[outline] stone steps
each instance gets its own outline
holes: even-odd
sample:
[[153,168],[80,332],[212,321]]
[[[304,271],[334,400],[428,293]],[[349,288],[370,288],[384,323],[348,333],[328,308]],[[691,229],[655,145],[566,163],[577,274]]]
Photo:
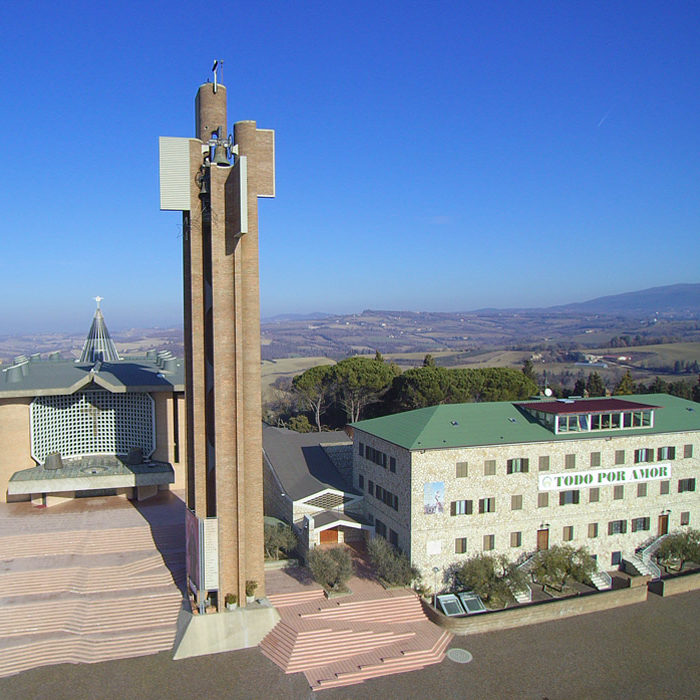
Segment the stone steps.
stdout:
[[[156,653],[172,649],[183,596],[177,585],[185,576],[184,545],[177,537],[182,527],[162,527],[156,533],[156,540],[165,547],[157,550],[151,528],[147,526],[106,529],[90,528],[86,523],[86,529],[0,537],[0,552],[5,573],[0,574],[0,678],[36,667],[60,663],[90,663]],[[172,568],[166,566],[164,555]]]
[[416,595],[410,595],[374,601],[363,601],[351,603],[342,603],[333,608],[323,608],[316,612],[301,613],[300,617],[307,620],[319,618],[326,619],[360,620],[366,622],[397,623],[424,620],[425,618],[420,602]]
[[333,673],[331,669],[323,669],[329,676],[312,680],[314,673],[306,674],[313,690],[319,690],[356,684],[370,678],[422,669],[428,666],[442,661],[447,647],[452,638],[451,633],[444,631],[431,649],[402,653],[398,655],[384,658],[378,663],[360,664],[353,670],[339,670]]
[[293,606],[310,601],[320,599],[324,599],[324,594],[323,589],[312,589],[307,591],[269,595],[268,599],[274,607],[279,608]]

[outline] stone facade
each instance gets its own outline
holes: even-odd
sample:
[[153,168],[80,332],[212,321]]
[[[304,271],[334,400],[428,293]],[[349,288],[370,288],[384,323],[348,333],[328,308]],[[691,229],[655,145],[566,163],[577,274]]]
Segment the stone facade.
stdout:
[[[587,547],[603,570],[615,570],[623,557],[632,555],[639,545],[656,537],[666,527],[669,532],[686,525],[697,526],[700,522],[700,501],[697,490],[679,492],[679,481],[696,478],[700,465],[700,431],[623,435],[587,433],[551,441],[418,450],[407,450],[362,430],[355,425],[353,486],[364,491],[365,515],[376,524],[377,518],[392,532],[399,547],[410,555],[428,581],[432,581],[434,566],[443,572],[476,553],[506,554],[513,561],[533,552],[546,540],[545,546],[564,544]],[[637,483],[604,482],[599,485],[572,485],[564,497],[560,491],[540,489],[539,476],[560,474],[585,476],[589,471],[635,467],[660,467],[666,465],[670,477]],[[654,462],[635,465],[635,453],[639,449],[654,449]],[[398,498],[398,510],[376,496],[377,484]],[[527,472],[508,473],[508,460],[528,459]],[[675,447],[674,459],[658,459],[659,449]],[[387,467],[376,453],[387,454]],[[391,456],[395,459],[395,472],[389,468]],[[437,494],[443,509],[433,505]],[[608,534],[623,526],[624,533]],[[427,496],[429,503],[428,513],[423,505]],[[624,521],[624,526],[609,524],[616,521]]]

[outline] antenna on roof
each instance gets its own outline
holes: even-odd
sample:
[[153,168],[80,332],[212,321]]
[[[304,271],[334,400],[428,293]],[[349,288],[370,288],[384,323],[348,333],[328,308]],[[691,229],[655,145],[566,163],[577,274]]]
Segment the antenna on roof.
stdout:
[[223,66],[224,60],[215,60],[211,70],[214,74],[214,87],[213,89],[216,94],[218,87],[219,69],[220,71],[220,76],[223,81]]

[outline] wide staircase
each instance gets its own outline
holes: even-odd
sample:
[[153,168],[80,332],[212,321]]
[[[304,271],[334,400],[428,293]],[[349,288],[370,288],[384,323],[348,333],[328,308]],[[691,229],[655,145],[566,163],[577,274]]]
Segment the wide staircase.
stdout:
[[328,601],[320,590],[269,596],[271,602],[279,609],[282,619],[260,644],[261,651],[287,673],[303,672],[313,690],[350,685],[378,676],[420,669],[441,661],[452,635],[429,622],[416,595],[408,590],[385,591],[377,585],[375,590],[366,590],[361,594]]
[[182,603],[181,587],[184,579],[184,539],[181,525],[163,525],[152,528],[145,524],[137,526],[97,530],[69,530],[0,536],[0,676],[6,676],[40,666],[61,663],[89,663],[155,653],[172,648],[177,617]]

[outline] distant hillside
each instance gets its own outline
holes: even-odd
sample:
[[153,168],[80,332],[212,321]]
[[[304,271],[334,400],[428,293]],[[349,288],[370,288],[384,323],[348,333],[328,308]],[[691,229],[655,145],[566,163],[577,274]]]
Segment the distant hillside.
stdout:
[[664,317],[695,318],[700,318],[700,284],[677,284],[597,298],[584,302],[552,307],[546,310],[557,312],[570,313],[601,314],[640,317],[649,317],[657,314]]

